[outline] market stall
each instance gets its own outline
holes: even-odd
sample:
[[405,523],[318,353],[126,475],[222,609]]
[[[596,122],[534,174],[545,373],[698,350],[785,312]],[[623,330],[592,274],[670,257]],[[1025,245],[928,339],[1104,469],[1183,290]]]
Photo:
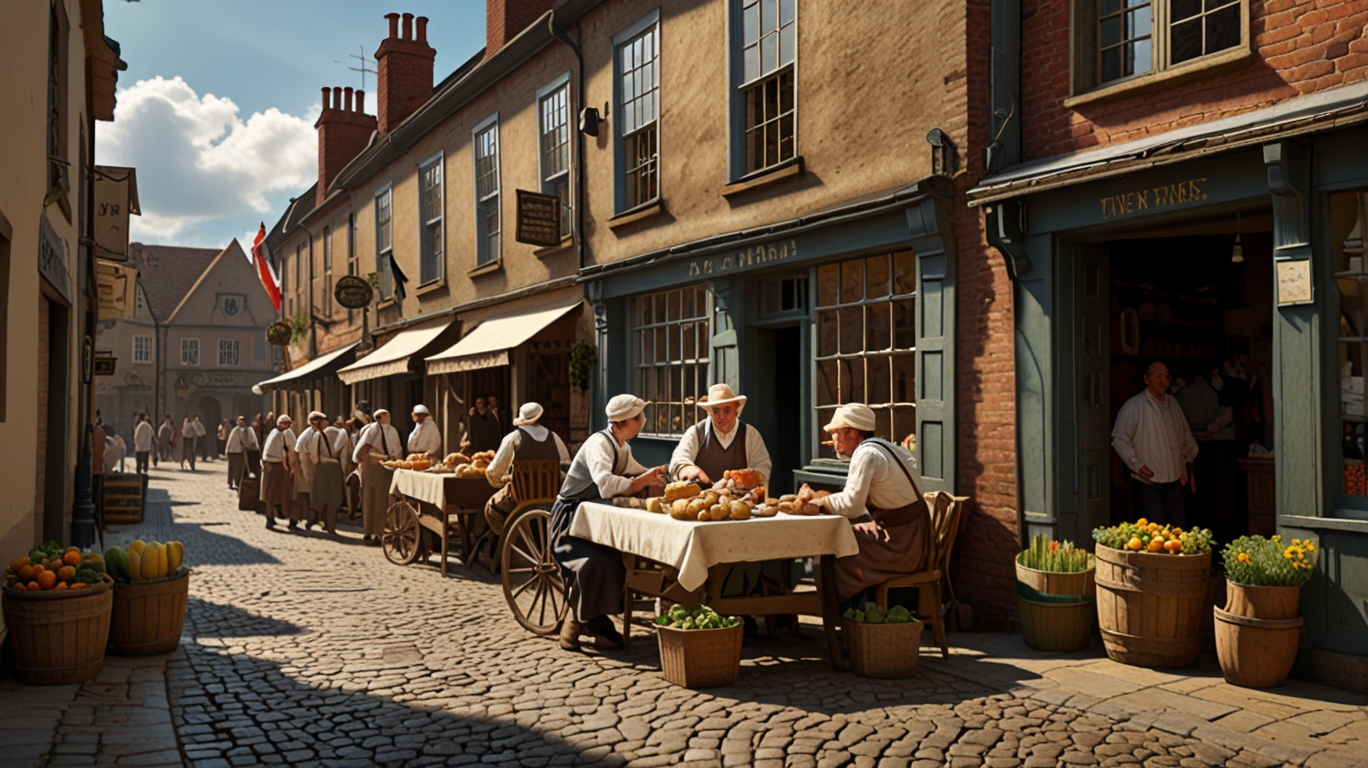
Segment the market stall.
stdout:
[[440,552],[440,568],[442,575],[446,575],[451,539],[456,535],[460,535],[460,556],[463,563],[470,566],[472,548],[471,524],[475,516],[482,515],[485,504],[496,491],[483,476],[460,476],[440,468],[436,471],[398,468],[393,471],[390,489],[391,497],[397,499],[387,510],[382,545],[386,557],[396,564],[408,564],[420,559],[425,560],[434,550]]

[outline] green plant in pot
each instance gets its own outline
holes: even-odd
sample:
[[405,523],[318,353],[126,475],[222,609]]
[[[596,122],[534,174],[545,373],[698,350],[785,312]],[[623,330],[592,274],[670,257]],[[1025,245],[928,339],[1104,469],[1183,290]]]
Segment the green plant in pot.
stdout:
[[1264,688],[1282,685],[1295,660],[1301,637],[1303,620],[1299,615],[1300,589],[1314,573],[1318,552],[1315,540],[1294,539],[1285,544],[1279,535],[1269,538],[1258,536],[1242,537],[1228,544],[1222,552],[1227,581],[1227,601],[1225,609],[1215,608],[1215,630],[1218,659],[1227,682],[1245,687]]
[[1017,589],[1024,639],[1028,646],[1038,650],[1053,652],[1071,652],[1081,650],[1087,646],[1095,609],[1095,562],[1092,554],[1068,541],[1058,542],[1037,534],[1032,540],[1031,546],[1016,556]]

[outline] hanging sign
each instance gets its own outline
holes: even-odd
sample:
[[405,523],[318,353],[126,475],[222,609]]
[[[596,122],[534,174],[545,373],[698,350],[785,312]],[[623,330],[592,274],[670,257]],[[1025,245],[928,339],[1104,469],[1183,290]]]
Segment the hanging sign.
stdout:
[[354,275],[347,275],[338,279],[334,289],[334,296],[338,304],[348,309],[360,309],[368,306],[373,298],[373,289],[369,282],[362,278]]
[[103,166],[96,166],[93,176],[95,204],[94,213],[94,225],[95,255],[100,258],[122,262],[128,261],[129,223],[130,214],[140,214],[136,188],[136,172],[134,168]]
[[95,376],[105,376],[114,375],[116,367],[117,358],[110,356],[101,356],[97,354],[94,360],[94,364],[93,371]]
[[516,191],[517,205],[517,214],[516,237],[517,242],[541,246],[555,246],[561,243],[561,203],[559,197],[536,193],[520,189]]
[[137,271],[132,267],[103,259],[96,260],[99,319],[133,319],[135,315],[137,282]]
[[287,346],[290,342],[293,335],[293,332],[289,324],[283,321],[277,321],[268,326],[266,330],[266,336],[269,343],[276,346]]

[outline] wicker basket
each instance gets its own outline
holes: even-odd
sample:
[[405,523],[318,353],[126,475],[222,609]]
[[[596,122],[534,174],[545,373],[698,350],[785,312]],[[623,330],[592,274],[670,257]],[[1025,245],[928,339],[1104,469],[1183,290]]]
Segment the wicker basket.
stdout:
[[920,641],[925,624],[920,621],[892,624],[869,624],[843,619],[843,631],[846,638],[852,670],[858,675],[875,678],[908,678],[917,675]]
[[741,625],[722,629],[700,630],[684,630],[657,626],[662,673],[667,681],[686,688],[702,688],[734,684],[738,677],[744,631]]
[[181,566],[175,574],[167,578],[115,585],[110,635],[111,652],[116,655],[131,656],[144,656],[170,653],[178,646],[183,628],[188,597],[189,568]]
[[110,625],[113,579],[103,574],[99,583],[88,589],[32,592],[3,588],[3,612],[13,651],[16,677],[23,683],[31,685],[65,685],[93,680],[102,668]]

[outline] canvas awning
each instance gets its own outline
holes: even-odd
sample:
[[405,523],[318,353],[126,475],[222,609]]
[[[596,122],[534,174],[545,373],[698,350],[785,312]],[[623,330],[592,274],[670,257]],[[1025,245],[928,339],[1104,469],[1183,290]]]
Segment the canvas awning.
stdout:
[[337,374],[348,385],[387,376],[410,372],[410,358],[421,353],[449,327],[454,320],[447,318],[435,322],[406,329],[397,333],[394,338],[377,350],[352,364],[340,369]]
[[486,319],[452,347],[434,356],[426,358],[429,374],[441,374],[509,365],[509,350],[522,344],[547,327],[580,305],[578,300],[572,304],[553,308],[511,313]]
[[358,346],[358,342],[320,356],[305,364],[274,378],[261,382],[254,387],[262,392],[290,387],[334,375],[339,368],[354,360],[354,350]]

